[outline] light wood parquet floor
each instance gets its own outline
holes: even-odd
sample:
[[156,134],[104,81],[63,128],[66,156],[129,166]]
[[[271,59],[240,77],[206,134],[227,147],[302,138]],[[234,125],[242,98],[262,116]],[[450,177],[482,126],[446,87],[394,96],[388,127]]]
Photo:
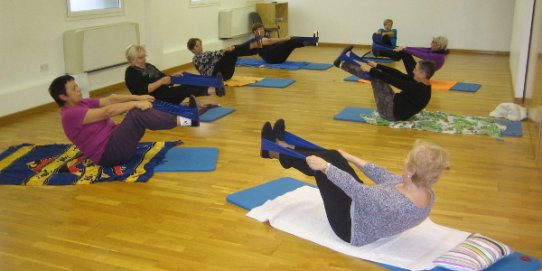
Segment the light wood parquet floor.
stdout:
[[[334,67],[326,71],[292,71],[249,68],[238,68],[237,75],[261,76],[296,79],[296,83],[285,89],[272,89],[247,87],[229,88],[226,97],[204,97],[205,102],[217,102],[236,109],[235,113],[212,123],[204,123],[198,128],[178,128],[168,131],[147,132],[144,141],[184,140],[186,146],[215,146],[221,149],[216,171],[201,173],[156,173],[148,183],[132,184],[117,182],[90,185],[46,187],[0,186],[0,270],[388,270],[372,263],[346,256],[280,231],[246,217],[246,211],[225,201],[225,197],[231,193],[278,178],[287,176],[314,183],[313,179],[295,171],[282,169],[277,161],[259,158],[260,130],[264,121],[284,118],[290,131],[322,146],[335,149],[341,148],[400,174],[404,157],[416,138],[428,139],[443,145],[452,154],[452,169],[445,173],[435,188],[437,199],[430,218],[436,223],[470,232],[480,232],[510,245],[513,249],[542,259],[542,180],[540,166],[534,162],[534,145],[536,132],[532,124],[524,122],[524,137],[499,140],[486,136],[441,134],[422,131],[394,129],[333,120],[333,116],[346,106],[375,107],[370,85],[342,81],[348,74]],[[487,116],[499,103],[513,101],[507,56],[451,52],[443,69],[436,74],[435,79],[480,83],[483,87],[476,93],[434,91],[428,110],[459,114]],[[36,144],[67,143],[59,122],[59,109],[52,107],[1,125],[0,149],[27,142]],[[291,56],[290,60],[332,63],[342,48],[321,46],[299,49]]]

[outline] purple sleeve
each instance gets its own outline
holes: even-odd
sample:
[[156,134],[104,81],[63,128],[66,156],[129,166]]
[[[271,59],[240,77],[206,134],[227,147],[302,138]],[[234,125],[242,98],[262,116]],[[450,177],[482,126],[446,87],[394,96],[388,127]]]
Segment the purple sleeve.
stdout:
[[428,60],[433,61],[437,70],[441,68],[444,64],[445,54],[437,53],[433,52],[430,48],[425,48],[405,47],[404,51],[414,56],[424,60]]

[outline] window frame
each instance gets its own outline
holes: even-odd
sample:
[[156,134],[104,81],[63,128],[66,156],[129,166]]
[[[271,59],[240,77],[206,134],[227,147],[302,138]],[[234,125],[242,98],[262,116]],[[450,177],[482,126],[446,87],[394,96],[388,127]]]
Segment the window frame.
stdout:
[[192,7],[202,7],[207,6],[218,5],[220,2],[220,0],[189,0],[189,6]]
[[120,7],[114,8],[107,8],[99,9],[84,11],[71,11],[71,0],[66,0],[66,15],[68,20],[88,19],[95,18],[113,16],[121,16],[125,15],[125,9],[124,0],[117,0]]

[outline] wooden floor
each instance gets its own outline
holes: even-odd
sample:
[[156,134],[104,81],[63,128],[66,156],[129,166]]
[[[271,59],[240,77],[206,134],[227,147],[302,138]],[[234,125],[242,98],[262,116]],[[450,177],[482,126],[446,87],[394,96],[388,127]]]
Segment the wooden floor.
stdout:
[[[347,256],[279,231],[245,216],[246,211],[225,201],[228,194],[281,177],[293,177],[314,184],[314,180],[295,171],[282,169],[277,161],[259,158],[260,130],[264,121],[285,118],[288,130],[322,146],[344,149],[400,174],[403,160],[415,138],[432,139],[452,152],[452,167],[435,186],[437,198],[430,218],[436,223],[466,231],[482,233],[508,244],[513,249],[542,259],[542,179],[540,166],[534,163],[535,128],[527,122],[523,126],[524,137],[506,138],[502,141],[486,136],[450,135],[419,131],[394,129],[333,120],[333,116],[346,106],[375,107],[370,85],[342,81],[348,74],[334,67],[326,71],[292,71],[249,68],[239,68],[235,74],[295,79],[296,83],[285,89],[272,89],[247,87],[229,88],[226,97],[205,97],[205,101],[235,108],[236,112],[215,122],[202,124],[200,128],[177,128],[170,131],[148,132],[143,139],[147,141],[164,141],[182,139],[186,146],[217,146],[220,150],[217,170],[206,173],[156,173],[148,183],[132,184],[117,182],[92,185],[45,187],[0,186],[0,270],[387,270],[375,264]],[[459,114],[487,116],[499,103],[513,101],[507,56],[452,53],[443,69],[436,74],[435,79],[480,83],[483,87],[476,93],[435,91],[427,109]],[[47,144],[68,142],[60,128],[58,108],[33,114],[0,126],[0,149],[23,143]],[[342,49],[337,47],[299,48],[289,60],[331,63]]]

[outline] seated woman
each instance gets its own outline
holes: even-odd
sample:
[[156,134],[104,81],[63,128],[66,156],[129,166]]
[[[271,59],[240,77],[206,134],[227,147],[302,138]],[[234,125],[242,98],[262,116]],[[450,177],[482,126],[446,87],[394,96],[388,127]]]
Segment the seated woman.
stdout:
[[[283,120],[278,120],[272,128],[269,122],[265,123],[262,129],[262,138],[275,142],[284,147],[305,155],[306,159],[296,158],[273,151],[261,151],[261,156],[265,158],[278,159],[283,168],[287,169],[292,167],[309,176],[314,176],[322,198],[327,218],[332,229],[339,238],[355,246],[365,245],[385,237],[393,236],[418,225],[427,218],[433,206],[435,196],[432,187],[438,180],[443,171],[449,168],[449,155],[442,147],[430,142],[417,140],[405,160],[402,175],[396,175],[385,169],[341,150],[317,150],[290,145],[279,138],[284,136],[285,125]],[[349,162],[358,168],[377,185],[370,186],[363,183],[349,164]]]
[[373,43],[382,45],[387,46],[395,47],[397,43],[397,30],[392,28],[393,26],[393,20],[389,19],[385,19],[383,23],[384,28],[379,28],[375,33],[374,32],[372,37]]
[[313,35],[313,37],[295,37],[289,36],[281,38],[273,38],[262,36],[265,32],[263,24],[259,23],[255,23],[252,27],[252,32],[255,36],[256,39],[261,39],[263,46],[261,49],[258,49],[258,53],[261,58],[266,62],[272,64],[276,64],[285,62],[290,55],[296,48],[300,48],[306,46],[317,46],[319,39],[317,30]]
[[[392,121],[407,120],[424,109],[431,99],[431,86],[430,79],[433,75],[435,71],[435,67],[432,61],[422,60],[418,62],[412,72],[412,76],[403,73],[393,68],[370,61],[359,64],[356,59],[347,55],[351,53],[352,47],[348,46],[334,62],[334,65],[360,78],[371,79],[373,91],[378,112],[382,118]],[[392,85],[402,91],[395,93],[389,85]]]
[[412,76],[412,72],[416,64],[416,62],[413,57],[416,57],[423,60],[428,60],[434,63],[436,70],[439,70],[444,65],[446,56],[450,52],[447,48],[448,40],[445,36],[438,36],[433,38],[429,48],[407,47],[401,47],[399,46],[392,49],[390,48],[379,47],[375,49],[373,45],[373,54],[376,56],[382,56],[391,58],[397,60],[403,60],[405,68],[408,74]]
[[[166,75],[153,65],[147,62],[146,57],[146,51],[144,47],[140,45],[131,45],[126,49],[125,54],[126,58],[130,65],[125,72],[125,82],[131,94],[138,95],[143,95],[148,94],[160,100],[175,104],[179,104],[191,95],[198,96],[206,96],[212,94],[219,96],[225,96],[224,84],[220,77],[208,77],[186,73],[178,73],[171,76]],[[197,105],[201,114],[211,107],[215,107],[217,105]],[[182,83],[180,86],[176,83]]]
[[[81,90],[71,75],[65,75],[54,79],[49,88],[50,95],[61,108],[61,120],[64,131],[69,140],[82,151],[84,155],[97,164],[105,166],[119,165],[128,161],[136,152],[136,148],[146,129],[157,130],[164,130],[171,129],[177,126],[197,126],[196,120],[178,116],[152,109],[152,103],[155,98],[149,95],[112,95],[106,98],[82,98]],[[121,123],[117,124],[110,118],[128,112]],[[195,99],[191,96],[191,106],[190,110],[195,112]]]
[[187,43],[187,48],[194,54],[193,63],[195,67],[201,75],[214,76],[221,74],[224,80],[228,80],[231,79],[235,71],[236,63],[239,56],[247,56],[257,54],[254,49],[262,47],[260,40],[250,40],[250,41],[240,45],[235,45],[222,50],[204,52],[201,39],[197,38],[191,38]]

